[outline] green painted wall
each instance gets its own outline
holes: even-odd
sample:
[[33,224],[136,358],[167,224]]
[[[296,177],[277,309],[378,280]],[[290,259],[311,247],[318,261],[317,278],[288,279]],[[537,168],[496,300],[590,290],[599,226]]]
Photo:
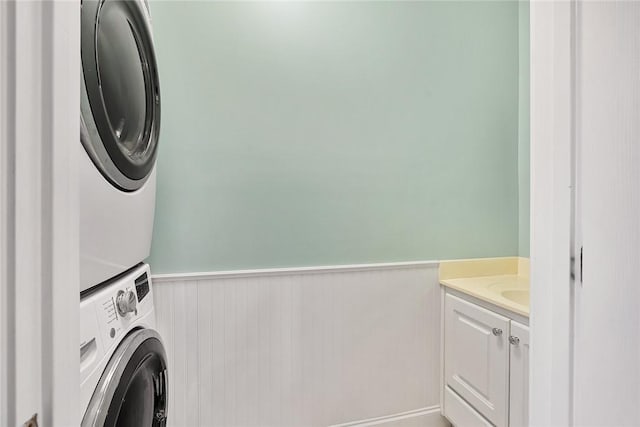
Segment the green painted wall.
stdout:
[[162,90],[162,126],[158,167],[158,195],[151,263],[156,273],[321,265],[517,255],[519,247],[518,111],[519,95],[519,7],[517,2],[192,2],[152,1],[151,8]]
[[519,256],[529,257],[530,237],[530,77],[530,26],[529,1],[521,1],[519,5],[519,91],[518,162],[519,184]]

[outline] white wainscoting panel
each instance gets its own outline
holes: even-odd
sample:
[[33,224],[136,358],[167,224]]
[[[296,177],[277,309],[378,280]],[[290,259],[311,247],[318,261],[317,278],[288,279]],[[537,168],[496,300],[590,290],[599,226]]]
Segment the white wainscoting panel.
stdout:
[[190,426],[327,426],[388,417],[413,411],[417,413],[439,405],[440,301],[437,262],[380,267],[290,270],[260,274],[185,275],[156,277],[154,290],[158,327],[168,351],[170,395],[169,425],[175,427]]

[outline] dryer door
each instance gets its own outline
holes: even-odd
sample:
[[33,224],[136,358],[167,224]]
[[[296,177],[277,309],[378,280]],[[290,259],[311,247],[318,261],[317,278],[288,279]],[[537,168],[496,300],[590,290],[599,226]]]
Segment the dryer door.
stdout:
[[148,12],[142,0],[119,1],[115,0],[83,0],[81,8],[81,58],[83,74],[81,93],[81,141],[96,167],[113,184],[124,191],[133,191],[141,187],[151,172],[155,162],[160,124],[160,98],[158,77]]
[[162,427],[166,425],[168,399],[167,384],[167,364],[164,348],[156,331],[149,329],[139,329],[128,335],[118,347],[108,364],[91,399],[82,421],[82,427],[92,426],[119,427]]

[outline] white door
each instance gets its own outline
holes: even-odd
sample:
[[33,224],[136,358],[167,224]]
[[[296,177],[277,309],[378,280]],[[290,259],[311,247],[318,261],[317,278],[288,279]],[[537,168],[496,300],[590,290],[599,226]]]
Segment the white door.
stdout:
[[79,358],[78,337],[79,305],[78,282],[78,187],[75,150],[79,130],[80,42],[79,20],[80,2],[49,1],[45,2],[0,1],[0,426],[32,425],[30,421],[43,426],[77,426],[79,409]]
[[529,375],[529,328],[515,321],[511,321],[511,330],[509,339],[510,343],[510,372],[509,405],[509,427],[523,427],[528,426]]
[[507,425],[509,350],[509,319],[452,295],[447,294],[445,298],[445,347],[444,360],[446,385],[455,391],[490,421],[498,427]]
[[575,305],[574,398],[574,421],[576,425],[621,426],[640,425],[640,287],[638,271],[640,258],[640,2],[585,2],[578,2],[577,18],[576,95],[576,139],[578,154],[577,188],[579,195],[577,207],[578,243],[583,245],[582,284],[578,268]]

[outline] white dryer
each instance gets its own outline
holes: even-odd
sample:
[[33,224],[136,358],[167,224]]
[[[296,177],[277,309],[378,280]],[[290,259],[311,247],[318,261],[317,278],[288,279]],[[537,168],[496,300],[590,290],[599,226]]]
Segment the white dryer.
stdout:
[[131,268],[149,256],[153,224],[156,185],[155,166],[160,125],[160,91],[148,7],[143,0],[120,1],[112,0],[83,0],[81,7],[81,58],[83,77],[81,81],[81,126],[79,150],[80,202],[80,292],[101,283]]
[[168,399],[167,386],[167,360],[162,341],[155,329],[153,294],[148,265],[141,264],[116,280],[93,289],[90,294],[81,299],[80,306],[81,403],[80,426],[114,427],[153,427],[166,425]]

